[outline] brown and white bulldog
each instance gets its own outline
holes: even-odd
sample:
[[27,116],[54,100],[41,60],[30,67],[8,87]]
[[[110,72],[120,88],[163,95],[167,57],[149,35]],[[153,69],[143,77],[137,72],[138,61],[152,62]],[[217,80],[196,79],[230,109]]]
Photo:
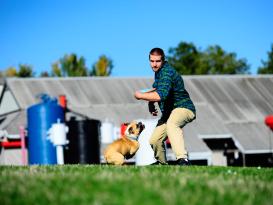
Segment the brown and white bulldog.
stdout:
[[123,136],[117,140],[116,140],[107,147],[106,148],[104,152],[104,157],[107,163],[110,164],[119,165],[123,165],[125,160],[125,159],[129,159],[133,157],[139,148],[139,145],[138,138],[142,131],[144,130],[145,126],[140,122],[132,121],[127,127]]

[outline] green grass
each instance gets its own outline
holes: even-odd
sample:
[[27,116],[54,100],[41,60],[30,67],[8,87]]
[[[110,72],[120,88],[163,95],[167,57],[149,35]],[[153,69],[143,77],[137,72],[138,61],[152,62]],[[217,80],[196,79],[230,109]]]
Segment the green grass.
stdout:
[[204,205],[214,204],[225,205],[246,205],[250,204],[257,205],[273,205],[273,168],[245,168],[223,167],[206,167],[194,166],[188,167],[166,166],[148,166],[144,167],[128,166],[119,167],[103,165],[65,165],[63,166],[28,166],[24,167],[0,166],[0,204],[3,205],[17,204],[24,205],[44,204],[49,205],[58,204],[69,204],[73,205],[88,204],[93,204],[97,205],[104,204],[109,205],[113,204],[120,205],[124,204],[128,205],[133,204],[141,205],[145,204],[152,205],[168,204]]

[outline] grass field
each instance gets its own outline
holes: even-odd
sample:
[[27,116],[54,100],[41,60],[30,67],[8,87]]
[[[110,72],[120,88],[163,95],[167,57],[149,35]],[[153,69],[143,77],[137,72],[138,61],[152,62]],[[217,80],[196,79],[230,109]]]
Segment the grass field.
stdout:
[[103,165],[65,165],[63,166],[30,166],[22,167],[0,166],[0,205],[7,205],[16,204],[25,205],[44,204],[49,205],[58,204],[69,204],[73,205],[88,204],[93,204],[97,205],[104,204],[109,205],[113,204],[120,205],[124,204],[128,205],[133,204],[141,205],[145,204],[152,205],[168,204],[206,205],[212,204],[227,205],[245,205],[250,204],[257,205],[264,204],[273,205],[273,168],[246,168],[224,167],[209,167],[193,166],[189,167],[167,166],[147,166],[143,167],[129,166],[118,167]]

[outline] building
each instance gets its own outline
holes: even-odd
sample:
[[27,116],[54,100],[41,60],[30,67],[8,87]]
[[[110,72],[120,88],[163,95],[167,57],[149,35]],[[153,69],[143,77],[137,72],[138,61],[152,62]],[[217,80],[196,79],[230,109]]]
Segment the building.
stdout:
[[[271,130],[264,123],[265,117],[273,113],[273,75],[260,75],[256,76],[244,75],[208,75],[204,76],[183,76],[185,86],[197,108],[197,119],[184,128],[185,139],[190,159],[197,164],[221,165],[268,166],[273,166],[273,139]],[[149,114],[146,102],[135,100],[133,94],[135,90],[152,87],[153,78],[87,77],[75,77],[73,78],[13,78],[7,79],[2,90],[1,101],[1,109],[8,100],[9,109],[0,115],[0,130],[5,130],[10,134],[16,134],[20,125],[27,127],[26,120],[26,109],[30,106],[39,102],[38,94],[45,93],[51,96],[65,95],[67,99],[67,106],[70,113],[67,117],[76,116],[99,120],[103,122],[107,119],[117,127],[122,123],[137,119],[156,119]],[[168,157],[172,158],[171,152]]]

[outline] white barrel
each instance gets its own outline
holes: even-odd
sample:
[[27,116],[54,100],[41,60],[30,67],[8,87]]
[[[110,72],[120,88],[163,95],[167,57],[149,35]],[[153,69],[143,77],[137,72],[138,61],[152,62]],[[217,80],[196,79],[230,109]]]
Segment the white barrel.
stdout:
[[121,130],[120,132],[121,128],[120,127],[114,126],[113,130],[114,130],[113,140],[119,139],[121,135]]
[[100,129],[101,131],[101,142],[104,143],[109,143],[113,142],[114,132],[114,127],[112,123],[106,120],[107,121],[102,122]]
[[137,152],[135,156],[136,161],[136,165],[140,165],[140,166],[152,164],[152,163],[156,162],[155,158],[154,157],[154,153],[149,143],[149,140],[156,126],[157,122],[157,120],[137,120],[139,123],[139,121],[141,122],[145,125],[145,129],[142,132],[138,139],[138,141],[140,144],[139,150]]

